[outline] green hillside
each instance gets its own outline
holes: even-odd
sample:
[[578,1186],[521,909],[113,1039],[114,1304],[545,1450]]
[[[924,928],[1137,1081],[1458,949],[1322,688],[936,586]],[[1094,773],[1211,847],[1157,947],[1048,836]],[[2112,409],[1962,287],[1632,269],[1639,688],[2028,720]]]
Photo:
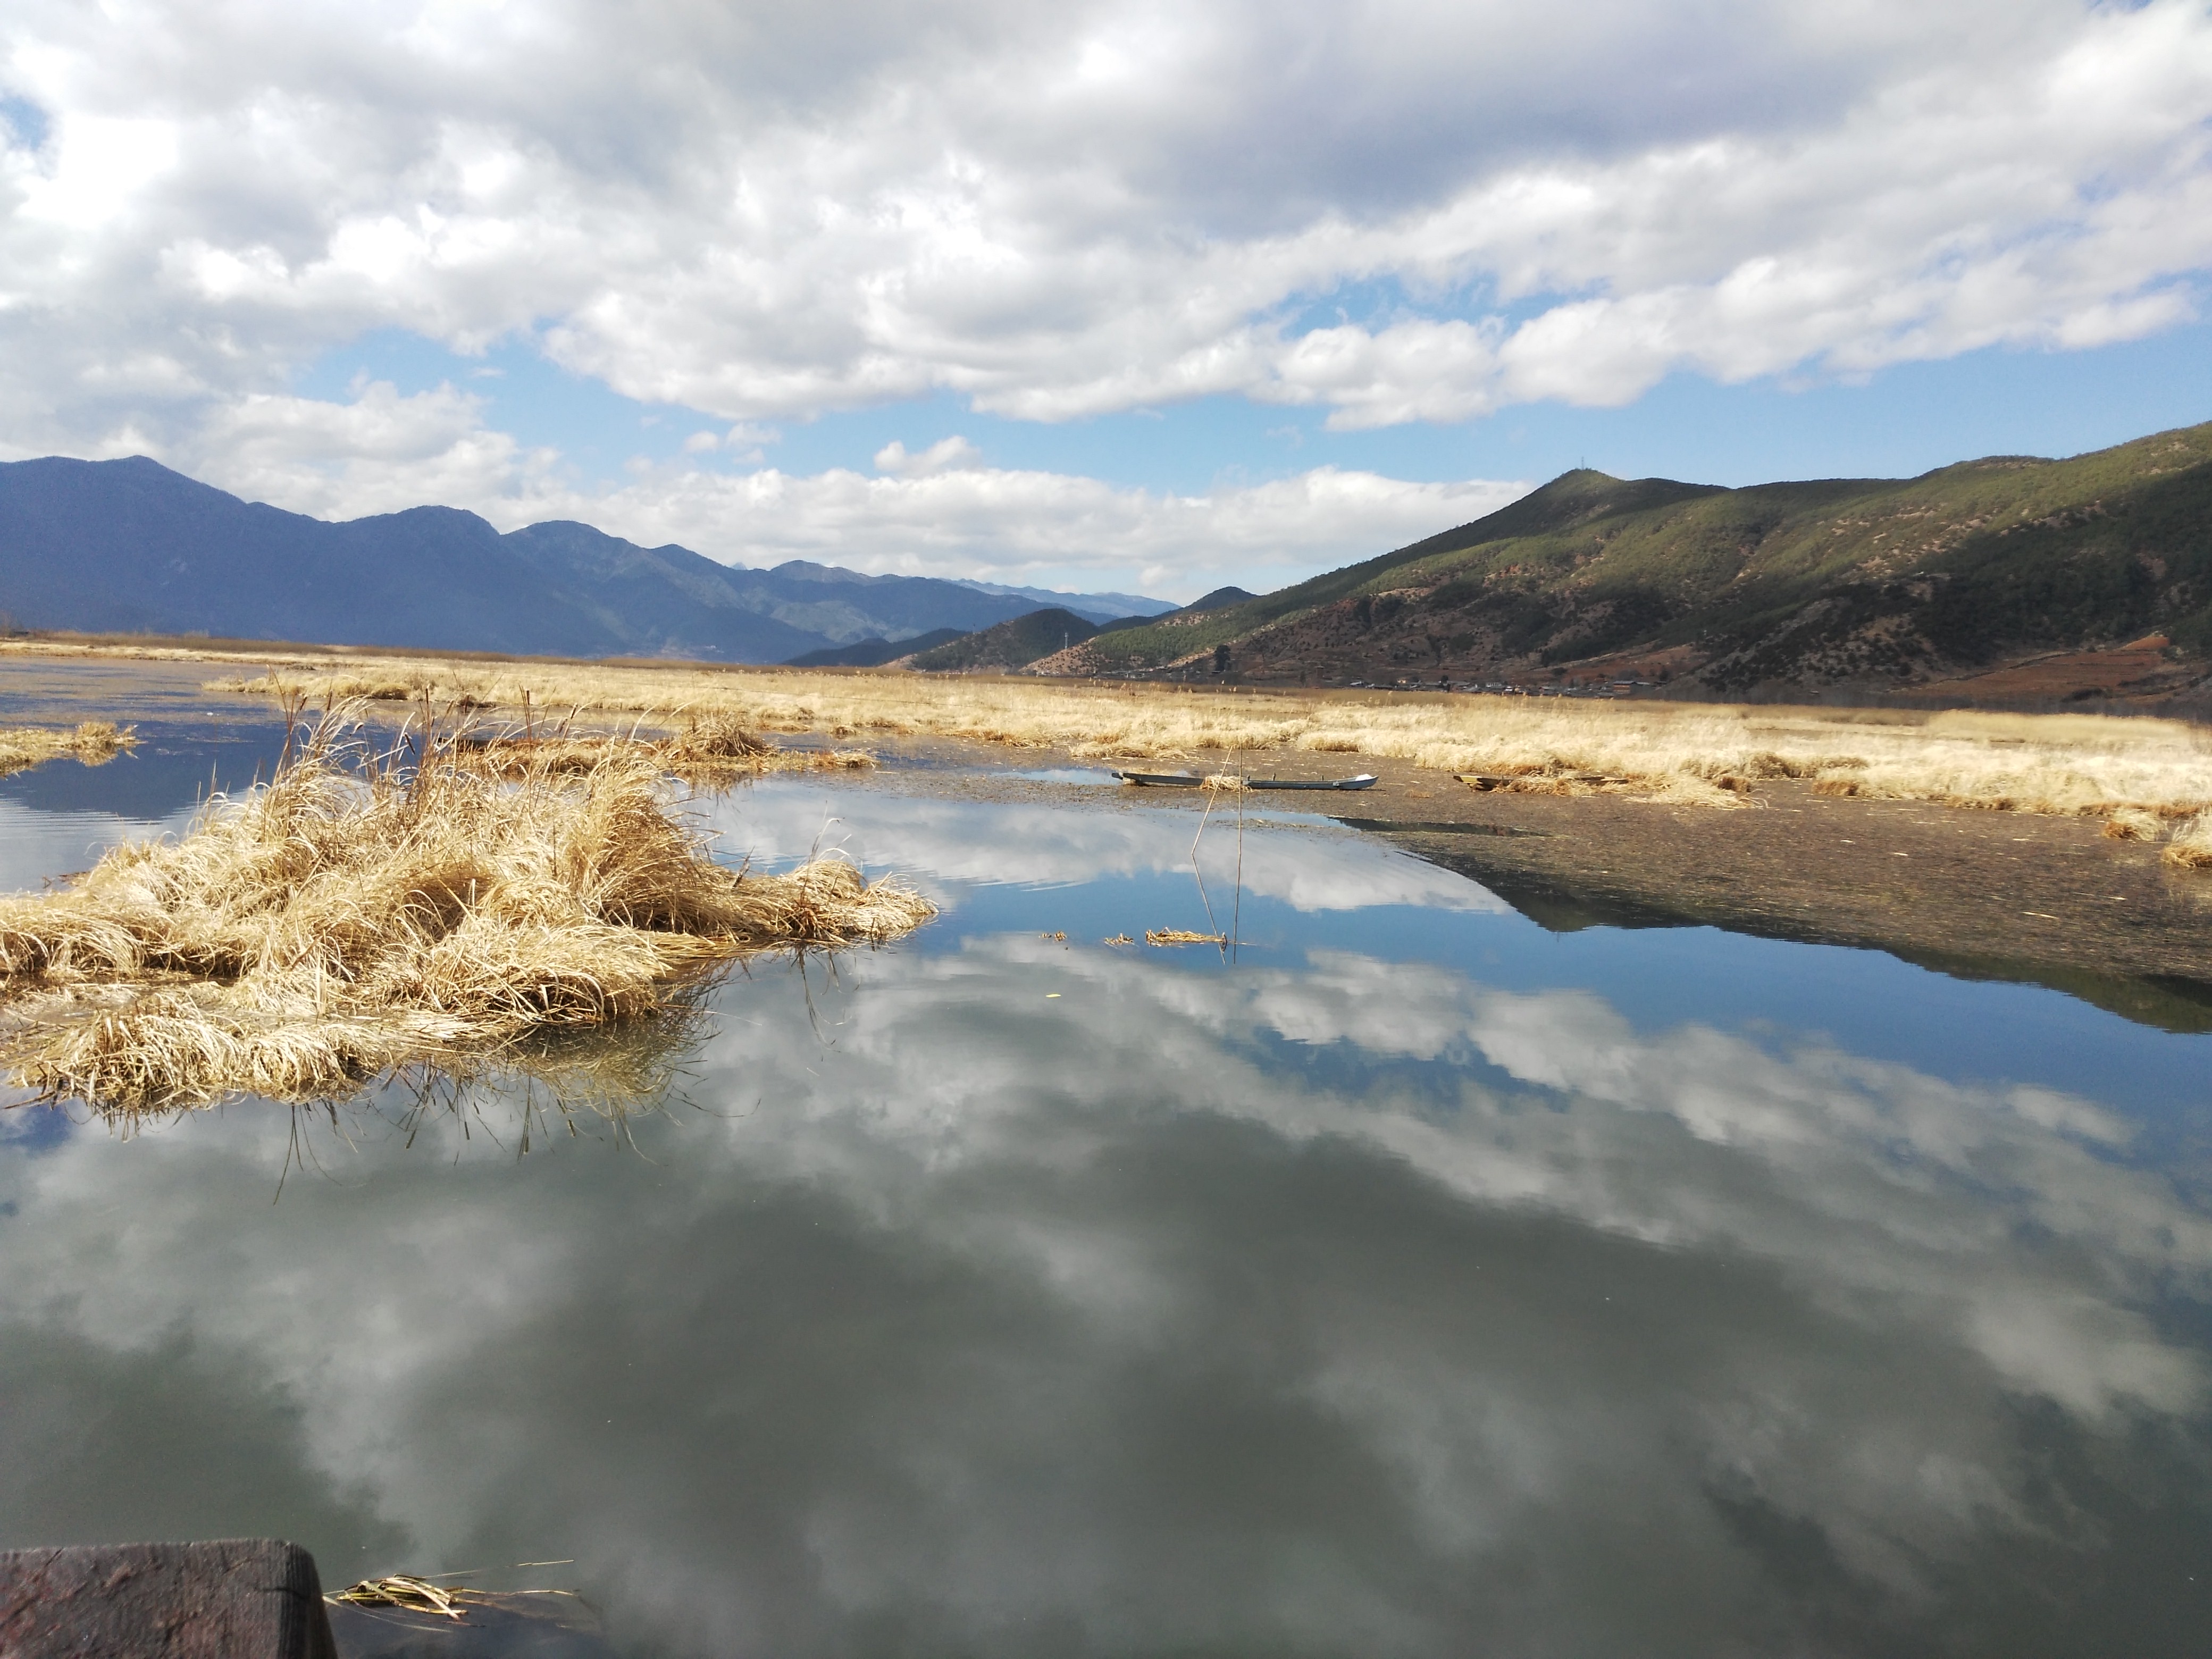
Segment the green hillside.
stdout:
[[1249,602],[1103,635],[1074,654],[1089,672],[1214,667],[1222,646],[1235,672],[1270,678],[1414,672],[1469,677],[1527,672],[1630,651],[1668,652],[1717,690],[1811,681],[1911,680],[2047,651],[2100,647],[2162,632],[2178,655],[2200,660],[2212,652],[2212,423],[2166,433],[2066,461],[2001,457],[1950,466],[1911,480],[1824,480],[1732,489],[1574,471],[1476,523]]
[[1039,659],[1092,639],[1099,631],[1097,626],[1066,610],[1048,607],[914,654],[908,665],[926,672],[1003,672],[1018,668]]

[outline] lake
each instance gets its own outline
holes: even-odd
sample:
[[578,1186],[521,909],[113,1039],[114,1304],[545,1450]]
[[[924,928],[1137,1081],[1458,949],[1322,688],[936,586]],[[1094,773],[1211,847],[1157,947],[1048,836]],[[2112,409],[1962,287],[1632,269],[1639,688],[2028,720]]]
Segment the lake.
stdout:
[[[462,1583],[573,1589],[598,1612],[592,1636],[521,1626],[501,1651],[673,1655],[2197,1655],[2212,1650],[2212,1038],[2157,1030],[2040,988],[1954,980],[1881,955],[1686,929],[1546,931],[1474,883],[1308,813],[1212,817],[1192,860],[1199,810],[1008,763],[981,781],[896,759],[874,779],[777,778],[696,803],[729,855],[774,868],[827,845],[924,887],[944,913],[897,947],[799,962],[763,957],[718,988],[668,1089],[612,1117],[497,1089],[427,1100],[398,1087],[319,1113],[246,1101],[121,1134],[79,1108],[0,1111],[0,1546],[275,1534],[312,1549],[329,1589],[370,1573],[483,1571]],[[9,671],[0,722],[122,710],[142,722],[142,751],[92,769],[66,761],[0,781],[0,888],[36,887],[125,837],[179,832],[207,787],[242,787],[279,744],[266,706],[200,693],[194,667],[121,677]],[[1146,945],[1156,928],[1235,931],[1237,950]],[[358,1626],[348,1651],[461,1651]]]

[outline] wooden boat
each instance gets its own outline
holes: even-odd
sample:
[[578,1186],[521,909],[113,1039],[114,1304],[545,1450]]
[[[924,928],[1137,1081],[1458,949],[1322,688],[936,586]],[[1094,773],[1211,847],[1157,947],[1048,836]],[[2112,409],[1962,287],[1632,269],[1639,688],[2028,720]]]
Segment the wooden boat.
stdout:
[[[1265,779],[1248,780],[1244,787],[1253,790],[1363,790],[1373,787],[1378,780],[1375,775],[1360,775],[1351,778],[1334,780],[1284,780]],[[1188,773],[1148,773],[1115,769],[1111,775],[1124,783],[1152,787],[1196,787],[1205,782],[1201,775]]]
[[1280,790],[1327,790],[1345,791],[1363,790],[1372,787],[1378,781],[1376,775],[1362,774],[1350,778],[1334,780],[1277,780],[1258,779],[1248,781],[1246,787],[1249,789]]

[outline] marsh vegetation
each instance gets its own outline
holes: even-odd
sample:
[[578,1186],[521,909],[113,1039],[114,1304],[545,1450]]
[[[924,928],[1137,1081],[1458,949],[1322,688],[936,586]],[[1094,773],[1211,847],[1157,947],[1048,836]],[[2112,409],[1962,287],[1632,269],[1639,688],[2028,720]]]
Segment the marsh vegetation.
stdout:
[[831,738],[937,737],[1065,750],[1077,758],[1188,760],[1260,750],[1395,758],[1476,781],[1474,787],[1555,794],[1606,793],[1729,810],[1758,804],[1763,782],[1801,779],[1822,793],[1978,809],[2127,819],[2142,837],[2195,848],[2212,833],[2212,731],[2178,720],[1660,702],[1616,704],[1499,699],[1212,691],[1160,686],[763,670],[738,671],[392,659],[302,661],[217,682],[216,689],[278,696],[464,698],[507,712],[532,702],[669,723],[731,720],[750,732],[821,732]]
[[87,765],[100,765],[136,745],[135,733],[110,721],[94,719],[67,729],[25,726],[0,728],[0,776],[16,772],[55,758],[72,757]]
[[[635,727],[628,731],[574,732],[568,719],[541,735],[527,719],[521,727],[468,733],[459,738],[472,767],[513,778],[538,771],[575,775],[592,773],[612,759],[629,756],[648,761],[671,775],[708,786],[787,772],[865,770],[876,765],[875,756],[860,749],[786,749],[766,738],[727,711],[695,712],[672,734],[647,736]],[[426,691],[422,705],[428,717],[436,704]]]
[[707,836],[678,810],[662,756],[651,746],[608,741],[586,763],[579,752],[501,754],[458,725],[446,733],[412,726],[382,750],[362,738],[358,708],[339,705],[289,743],[273,780],[237,798],[212,798],[181,838],[125,843],[55,891],[0,898],[1,1066],[36,1095],[131,1112],[194,1107],[244,1092],[292,1101],[327,1099],[410,1066],[557,1073],[596,1063],[564,1036],[683,1019],[697,990],[732,963],[760,951],[881,944],[933,915],[929,901],[895,882],[870,883],[843,857],[819,855],[781,875],[729,867],[714,860]]

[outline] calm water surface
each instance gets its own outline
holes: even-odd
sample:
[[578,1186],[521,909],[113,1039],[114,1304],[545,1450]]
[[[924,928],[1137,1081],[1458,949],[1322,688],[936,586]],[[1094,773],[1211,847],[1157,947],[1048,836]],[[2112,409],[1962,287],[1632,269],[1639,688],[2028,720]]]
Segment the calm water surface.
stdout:
[[[1237,957],[1099,942],[1206,921],[1188,858],[1197,814],[1048,777],[988,803],[906,790],[895,773],[872,783],[773,781],[705,806],[730,852],[776,864],[828,843],[927,887],[945,914],[901,947],[732,979],[674,1091],[617,1130],[586,1115],[574,1135],[497,1095],[424,1117],[390,1094],[319,1118],[250,1102],[120,1139],[80,1112],[0,1111],[0,1544],[276,1533],[313,1548],[326,1578],[483,1568],[585,1592],[620,1653],[702,1655],[2179,1655],[2212,1651],[2211,1040],[2148,1030],[2045,990],[1951,981],[1876,955],[1684,931],[1546,933],[1470,882],[1295,814],[1247,830],[1237,895],[1234,828],[1206,832],[1206,898],[1243,936]],[[117,838],[179,830],[210,779],[236,786],[275,751],[266,710],[179,686],[140,757],[0,781],[0,887],[81,869]],[[0,687],[0,719],[60,716]]]

